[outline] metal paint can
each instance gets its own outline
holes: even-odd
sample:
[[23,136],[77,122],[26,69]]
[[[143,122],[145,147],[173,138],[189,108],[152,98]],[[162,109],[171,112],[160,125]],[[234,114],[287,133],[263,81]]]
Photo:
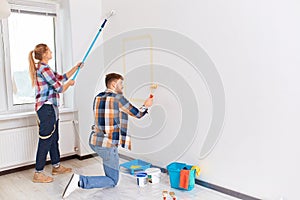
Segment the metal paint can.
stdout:
[[147,183],[147,177],[148,179],[147,174],[148,173],[142,172],[141,173],[137,173],[136,175],[137,179],[137,185],[141,187],[144,187]]

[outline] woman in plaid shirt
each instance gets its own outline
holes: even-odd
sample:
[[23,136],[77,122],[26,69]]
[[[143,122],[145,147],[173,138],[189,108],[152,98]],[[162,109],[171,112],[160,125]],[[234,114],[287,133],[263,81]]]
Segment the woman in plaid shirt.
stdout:
[[[74,80],[70,80],[64,84],[60,83],[68,80],[82,64],[79,63],[66,73],[62,75],[60,75],[52,70],[48,64],[48,62],[52,57],[52,53],[46,44],[38,44],[33,51],[30,51],[29,56],[29,71],[32,82],[32,86],[35,87],[36,98],[35,111],[37,112],[39,123],[39,139],[36,160],[35,172],[33,178],[33,182],[42,183],[48,183],[53,181],[53,178],[44,174],[43,171],[45,165],[48,152],[50,152],[50,156],[52,165],[52,175],[67,173],[73,170],[60,165],[60,155],[58,142],[59,138],[58,131],[58,119],[59,93],[65,92],[69,87],[74,85]],[[35,64],[34,58],[39,61]]]
[[139,109],[133,106],[123,95],[123,77],[120,75],[115,73],[111,73],[106,75],[105,81],[107,89],[103,92],[100,93],[95,97],[93,107],[95,120],[95,124],[93,125],[89,143],[91,148],[103,159],[103,168],[106,176],[86,176],[75,174],[73,174],[63,193],[63,198],[67,197],[71,192],[80,187],[85,189],[98,188],[106,188],[115,187],[119,180],[119,162],[118,147],[126,148],[130,150],[131,148],[130,138],[127,134],[128,115],[138,118],[144,117],[147,112],[148,107],[152,106],[153,100],[151,96],[145,101],[143,106]]

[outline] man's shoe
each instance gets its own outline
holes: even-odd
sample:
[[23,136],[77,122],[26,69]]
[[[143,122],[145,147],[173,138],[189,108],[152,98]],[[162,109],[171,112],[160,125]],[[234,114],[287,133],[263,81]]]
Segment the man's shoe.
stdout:
[[77,174],[73,174],[70,179],[62,195],[62,198],[66,198],[67,197],[74,191],[78,188],[79,188],[79,175]]
[[71,172],[73,170],[71,168],[67,168],[61,165],[58,166],[60,167],[55,168],[54,166],[52,169],[52,175],[62,174]]
[[53,181],[53,178],[44,174],[45,173],[39,172],[35,172],[33,178],[33,182],[36,183],[49,183]]

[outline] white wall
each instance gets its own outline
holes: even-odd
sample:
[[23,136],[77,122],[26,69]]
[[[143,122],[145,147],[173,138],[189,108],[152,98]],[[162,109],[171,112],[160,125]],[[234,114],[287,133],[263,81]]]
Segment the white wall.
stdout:
[[[101,1],[96,0],[80,1],[73,1],[69,0],[70,10],[71,32],[72,37],[73,57],[73,63],[76,63],[82,60],[89,47],[91,43],[98,31],[103,19],[102,16],[101,5]],[[78,127],[79,133],[78,138],[79,152],[81,156],[86,155],[92,153],[88,145],[88,138],[91,131],[91,126],[93,123],[92,101],[93,103],[95,83],[90,81],[94,79],[91,77],[96,77],[100,75],[100,73],[98,74],[89,67],[88,58],[83,69],[81,69],[75,81],[76,81],[75,88],[74,87],[75,94],[74,96],[75,106],[78,110],[78,120],[79,122]],[[101,38],[100,36],[94,46],[95,49],[101,43]],[[101,58],[98,63],[99,65],[99,71],[101,68]],[[89,68],[90,74],[85,74]],[[89,92],[91,88],[93,92]]]
[[[299,127],[296,122],[298,118],[300,97],[298,73],[299,71],[300,57],[297,55],[300,49],[299,28],[298,24],[300,17],[299,9],[300,3],[292,0],[284,1],[239,1],[235,0],[223,1],[219,0],[211,1],[149,1],[133,0],[129,1],[103,0],[102,5],[96,0],[70,2],[74,62],[81,59],[98,28],[102,14],[112,9],[117,10],[117,15],[111,19],[109,25],[104,32],[104,41],[117,34],[139,28],[154,27],[173,30],[190,38],[202,47],[214,63],[222,79],[226,98],[226,117],[221,138],[211,153],[203,159],[199,159],[198,152],[201,141],[194,142],[179,160],[200,165],[202,169],[202,180],[256,197],[269,200],[278,199],[282,196],[289,200],[298,199],[297,185],[300,178],[299,168],[300,162],[299,156],[300,150],[297,146]],[[75,98],[78,103],[80,131],[83,143],[87,138],[92,120],[90,110],[86,110],[88,104],[92,107],[93,94],[86,92],[98,90],[97,86],[87,80],[91,75],[91,80],[99,80],[91,69],[85,69],[77,81],[81,81],[76,88]],[[163,158],[153,163],[166,164]],[[84,87],[93,87],[85,92]],[[151,159],[146,153],[143,157]],[[102,69],[97,69],[100,75]]]

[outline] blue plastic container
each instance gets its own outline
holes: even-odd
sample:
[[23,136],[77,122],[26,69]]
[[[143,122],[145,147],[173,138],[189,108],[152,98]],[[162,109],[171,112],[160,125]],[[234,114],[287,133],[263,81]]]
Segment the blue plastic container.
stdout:
[[188,187],[187,189],[183,188],[180,187],[180,171],[185,168],[186,169],[190,170],[193,167],[190,165],[186,165],[185,163],[173,162],[167,166],[167,169],[169,174],[171,187],[176,189],[187,190],[189,191],[193,189],[195,184],[195,169],[191,170],[189,174],[189,182]]
[[[147,162],[137,159],[135,160],[134,160],[120,164],[120,167],[123,167],[129,170],[131,175],[133,175],[135,170],[136,171],[144,170],[151,167],[151,164]],[[137,167],[138,166],[140,167]]]

